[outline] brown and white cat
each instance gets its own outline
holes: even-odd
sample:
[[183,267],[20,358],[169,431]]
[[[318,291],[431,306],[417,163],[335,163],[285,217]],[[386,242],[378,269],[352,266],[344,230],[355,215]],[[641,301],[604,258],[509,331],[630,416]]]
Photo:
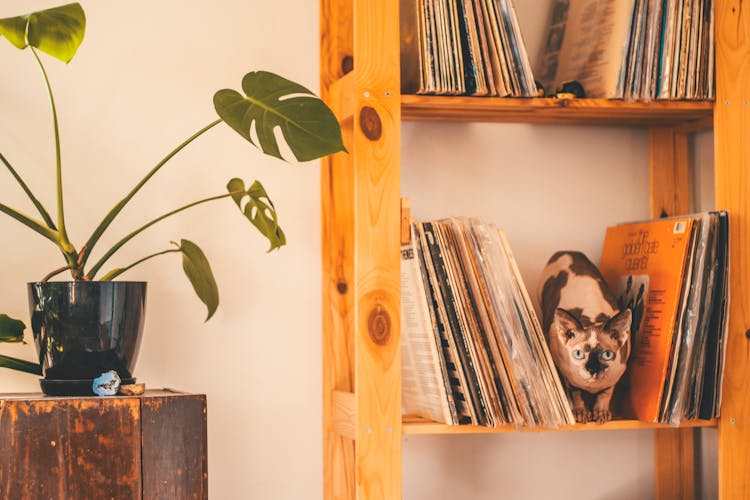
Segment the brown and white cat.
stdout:
[[576,421],[585,422],[592,420],[602,423],[611,419],[610,404],[615,385],[625,372],[630,352],[630,330],[632,317],[630,309],[618,311],[615,298],[607,286],[595,265],[582,253],[568,251],[554,253],[542,273],[539,290],[544,329],[552,357],[568,388]]

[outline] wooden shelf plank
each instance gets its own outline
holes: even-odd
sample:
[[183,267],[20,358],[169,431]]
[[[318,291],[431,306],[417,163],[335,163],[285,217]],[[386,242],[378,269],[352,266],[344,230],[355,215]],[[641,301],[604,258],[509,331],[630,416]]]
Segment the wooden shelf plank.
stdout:
[[679,426],[645,422],[634,420],[616,420],[601,424],[594,423],[578,424],[556,428],[528,428],[522,427],[518,428],[509,425],[496,428],[468,425],[458,425],[454,426],[434,422],[414,416],[404,416],[402,430],[403,434],[477,434],[523,432],[556,432],[579,431],[620,430],[690,428],[705,427],[717,427],[717,420],[691,420],[685,421]]
[[621,125],[636,126],[669,126],[694,124],[699,128],[710,126],[713,109],[713,101],[656,101],[648,103],[601,99],[507,98],[494,98],[478,97],[401,95],[402,120],[421,120],[467,122],[495,122],[518,123]]

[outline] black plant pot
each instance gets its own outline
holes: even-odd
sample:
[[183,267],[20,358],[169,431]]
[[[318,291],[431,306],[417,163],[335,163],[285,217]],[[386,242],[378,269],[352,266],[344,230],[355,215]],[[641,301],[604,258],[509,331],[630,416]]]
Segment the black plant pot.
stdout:
[[40,381],[43,392],[49,395],[93,395],[92,380],[108,370],[116,370],[123,383],[135,383],[132,373],[140,344],[145,312],[146,282],[97,282],[76,281],[72,282],[50,282],[28,283],[32,330],[35,344],[44,376]]

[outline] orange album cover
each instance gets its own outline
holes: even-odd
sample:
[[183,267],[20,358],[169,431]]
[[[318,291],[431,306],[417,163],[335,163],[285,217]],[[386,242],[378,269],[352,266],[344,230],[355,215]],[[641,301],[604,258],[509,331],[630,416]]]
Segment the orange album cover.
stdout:
[[638,420],[658,422],[661,401],[672,354],[672,347],[679,324],[676,320],[679,313],[685,270],[690,247],[693,218],[671,218],[612,226],[607,229],[600,264],[600,270],[605,280],[616,297],[620,308],[630,307],[633,314],[631,330],[631,354],[629,365],[630,402]]

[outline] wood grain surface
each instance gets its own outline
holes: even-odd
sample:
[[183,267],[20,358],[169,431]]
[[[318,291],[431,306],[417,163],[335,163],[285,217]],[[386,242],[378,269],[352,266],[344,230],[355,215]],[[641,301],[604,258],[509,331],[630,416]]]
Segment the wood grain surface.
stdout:
[[20,395],[0,395],[0,498],[17,500],[58,499],[155,499],[166,498],[207,499],[206,436],[206,396],[180,393],[173,391],[150,391],[143,396],[87,397],[46,397],[40,394]]
[[716,0],[716,66],[717,92],[714,121],[715,173],[716,208],[730,210],[730,303],[729,330],[726,345],[726,365],[723,384],[723,401],[719,426],[719,497],[725,500],[750,499],[750,391],[747,384],[750,379],[750,237],[750,68],[750,5],[742,1]]

